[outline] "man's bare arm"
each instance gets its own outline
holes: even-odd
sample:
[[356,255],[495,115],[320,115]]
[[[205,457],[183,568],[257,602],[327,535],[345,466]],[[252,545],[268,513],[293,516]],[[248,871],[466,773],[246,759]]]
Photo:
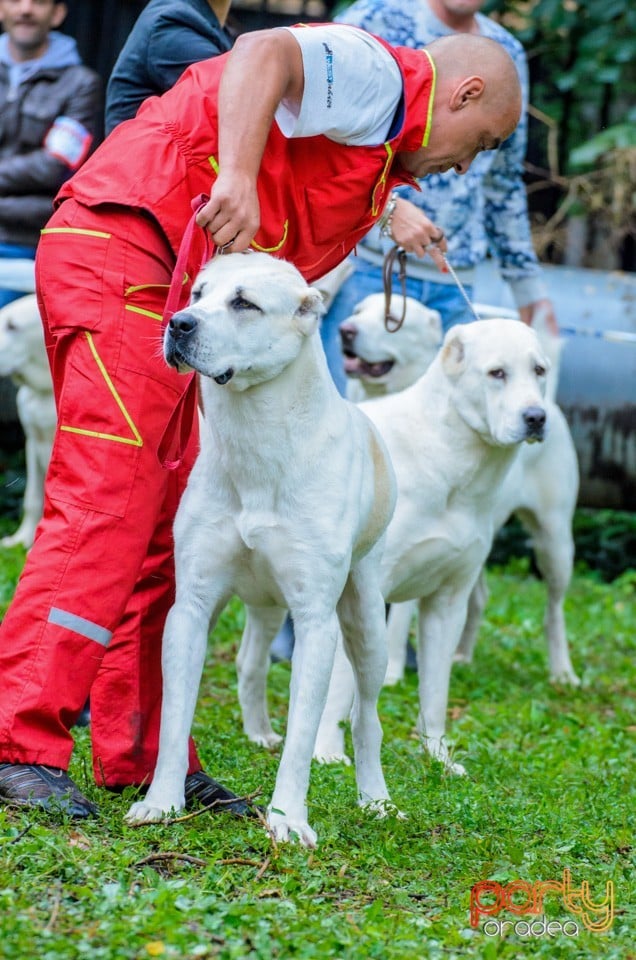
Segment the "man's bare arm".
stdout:
[[277,107],[284,101],[295,113],[299,110],[304,88],[303,62],[299,45],[287,29],[279,28],[245,34],[239,37],[228,59],[221,81],[219,95],[219,175],[214,184],[210,200],[197,215],[197,224],[208,228],[216,245],[220,247],[230,243],[232,252],[245,250],[258,230],[260,219],[256,182],[264,149]]

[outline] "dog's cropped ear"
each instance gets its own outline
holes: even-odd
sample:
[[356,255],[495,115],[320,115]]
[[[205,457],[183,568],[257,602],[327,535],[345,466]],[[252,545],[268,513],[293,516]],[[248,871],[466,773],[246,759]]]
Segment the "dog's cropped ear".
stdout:
[[462,333],[461,325],[456,325],[449,330],[446,335],[443,342],[441,354],[441,360],[443,369],[447,376],[451,377],[455,377],[462,373],[465,367],[466,359],[466,347]]
[[317,328],[321,317],[325,312],[324,300],[320,291],[315,288],[309,288],[303,293],[298,307],[294,315],[294,319],[298,329],[303,335],[308,336],[314,333]]

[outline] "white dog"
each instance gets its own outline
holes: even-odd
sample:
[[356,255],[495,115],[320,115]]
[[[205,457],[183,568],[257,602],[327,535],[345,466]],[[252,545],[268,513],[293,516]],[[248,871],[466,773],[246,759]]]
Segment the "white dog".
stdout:
[[[542,346],[550,360],[551,366],[547,381],[546,407],[549,425],[545,441],[541,445],[523,446],[500,487],[495,506],[495,528],[500,527],[514,512],[531,534],[537,562],[547,588],[545,624],[551,680],[575,685],[579,682],[570,660],[563,607],[565,595],[571,578],[574,553],[572,522],[578,491],[578,466],[573,441],[565,418],[555,402],[561,341],[546,330],[538,329]],[[405,323],[399,331],[390,334],[384,324],[385,303],[383,294],[373,294],[362,301],[340,328],[346,373],[353,378],[348,386],[348,397],[368,399],[408,387],[427,370],[435,354],[441,335],[435,313],[408,297]],[[386,683],[391,684],[401,679],[404,673],[407,637],[414,611],[412,604],[392,605],[388,628],[389,656]],[[467,620],[456,658],[470,663],[487,595],[485,579],[482,574],[471,595]],[[402,298],[394,295],[391,307],[395,315],[402,309]],[[494,308],[476,307],[481,314]]]
[[[395,484],[390,462],[380,437],[362,411],[339,396],[329,374],[317,330],[323,308],[320,291],[308,287],[293,266],[262,253],[218,256],[203,270],[194,285],[190,307],[174,315],[165,336],[164,351],[168,362],[180,369],[196,369],[201,375],[204,418],[200,453],[178,511],[175,527],[177,598],[166,622],[163,653],[164,688],[159,755],[153,782],[145,799],[131,806],[128,822],[155,821],[184,806],[187,745],[205,653],[208,628],[234,593],[246,603],[249,615],[241,654],[262,667],[263,698],[270,642],[290,609],[296,634],[287,734],[268,816],[270,830],[281,841],[294,837],[312,847],[317,837],[307,820],[306,797],[313,748],[341,629],[355,671],[356,691],[353,724],[359,802],[381,812],[389,799],[380,764],[381,730],[377,714],[377,699],[386,669],[384,606],[379,577],[379,559],[382,537],[395,505]],[[258,701],[258,692],[248,696],[249,679],[240,670],[239,685],[242,700]],[[245,722],[262,723],[262,714]]]
[[[388,532],[382,562],[383,593],[389,603],[419,600],[419,728],[429,751],[456,773],[464,772],[460,765],[451,762],[445,738],[446,711],[452,661],[466,621],[469,598],[489,551],[495,529],[498,492],[524,441],[542,441],[546,424],[545,389],[548,362],[535,332],[520,322],[493,319],[451,328],[429,370],[412,386],[396,394],[361,404],[361,408],[377,426],[391,454],[398,484],[398,501]],[[344,759],[343,731],[339,722],[346,718],[351,703],[346,667],[338,656],[327,706],[316,741],[316,755],[324,759]]]
[[18,388],[16,401],[19,419],[25,436],[26,478],[22,520],[16,532],[0,541],[2,546],[21,545],[28,549],[32,545],[36,527],[42,515],[44,480],[48,466],[56,425],[56,414],[51,377],[45,349],[42,326],[35,294],[17,299],[0,310],[0,376],[10,376]]

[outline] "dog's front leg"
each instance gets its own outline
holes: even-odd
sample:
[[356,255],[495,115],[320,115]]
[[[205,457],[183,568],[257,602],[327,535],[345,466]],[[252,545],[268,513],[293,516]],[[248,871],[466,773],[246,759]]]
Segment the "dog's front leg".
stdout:
[[177,599],[167,618],[164,632],[162,654],[163,689],[158,760],[151,785],[145,798],[131,806],[125,818],[128,823],[159,822],[172,811],[179,812],[185,806],[184,787],[188,764],[188,743],[206,651],[209,618],[206,611],[192,601]]
[[456,592],[438,591],[433,597],[420,601],[418,628],[418,644],[419,706],[418,729],[424,740],[426,748],[431,755],[443,762],[448,770],[456,774],[464,774],[466,769],[462,765],[451,760],[445,736],[446,715],[453,658],[466,620],[469,589]]
[[316,847],[317,835],[308,823],[306,802],[311,762],[319,722],[326,700],[329,681],[333,665],[336,643],[340,633],[339,623],[335,610],[323,615],[299,613],[291,609],[295,630],[295,645],[292,667],[289,710],[286,737],[272,800],[268,808],[268,822],[275,839],[284,841],[297,839],[305,846]]

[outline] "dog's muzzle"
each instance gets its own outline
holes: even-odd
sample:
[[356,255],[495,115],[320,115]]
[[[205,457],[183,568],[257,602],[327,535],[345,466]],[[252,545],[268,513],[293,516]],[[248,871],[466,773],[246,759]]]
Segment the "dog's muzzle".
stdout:
[[544,440],[546,420],[546,412],[543,407],[535,406],[526,408],[523,413],[523,420],[525,425],[526,433],[525,441],[530,443],[537,442],[541,442]]
[[164,338],[164,356],[167,363],[177,369],[190,365],[188,358],[189,348],[198,325],[196,317],[186,311],[179,311],[173,315],[168,324]]
[[353,378],[372,379],[378,379],[389,373],[394,365],[395,361],[391,359],[373,362],[365,360],[357,354],[354,346],[358,331],[357,325],[350,321],[344,321],[339,328],[341,347],[344,359],[344,368],[346,375]]

